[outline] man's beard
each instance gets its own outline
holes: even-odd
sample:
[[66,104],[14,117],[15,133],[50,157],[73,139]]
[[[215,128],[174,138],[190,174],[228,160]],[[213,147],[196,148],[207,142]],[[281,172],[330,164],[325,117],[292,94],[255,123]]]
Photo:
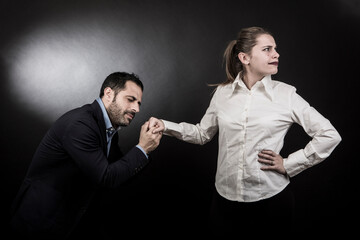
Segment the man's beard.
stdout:
[[[127,111],[123,111],[123,109],[117,106],[115,102],[112,102],[109,107],[108,109],[108,113],[110,120],[114,126],[115,127],[121,126],[124,127],[129,125],[132,119],[128,120],[127,119],[125,116],[128,112]],[[134,116],[134,113],[133,114]]]

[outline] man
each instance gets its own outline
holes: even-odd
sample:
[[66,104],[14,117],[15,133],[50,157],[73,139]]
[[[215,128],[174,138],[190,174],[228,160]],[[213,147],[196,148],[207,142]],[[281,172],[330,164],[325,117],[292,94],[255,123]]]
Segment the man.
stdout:
[[80,221],[95,194],[103,189],[112,189],[117,188],[141,170],[149,162],[148,155],[160,144],[161,134],[153,134],[147,121],[142,125],[138,144],[123,156],[117,144],[117,131],[122,127],[128,126],[140,108],[142,98],[143,84],[136,75],[123,72],[116,72],[109,75],[102,84],[99,97],[94,102],[72,110],[66,113],[58,119],[46,134],[35,153],[23,183],[13,204],[13,214],[11,222],[12,230],[22,237],[41,239],[64,239],[69,237]]

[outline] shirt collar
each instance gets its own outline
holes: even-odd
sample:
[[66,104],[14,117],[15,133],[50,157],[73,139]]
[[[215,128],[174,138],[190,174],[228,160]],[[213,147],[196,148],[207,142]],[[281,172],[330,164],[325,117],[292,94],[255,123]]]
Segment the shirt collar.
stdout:
[[243,88],[245,87],[246,89],[246,87],[240,76],[241,76],[241,72],[239,72],[234,81],[232,84],[232,91],[234,92],[237,86],[239,86]]
[[271,75],[268,75],[264,77],[261,81],[264,87],[265,91],[268,95],[272,101],[274,98],[274,93],[273,84],[272,80]]
[[[271,75],[267,75],[258,83],[256,84],[261,84],[264,88],[265,92],[269,97],[272,101],[273,99],[273,87]],[[245,84],[241,78],[241,73],[239,73],[232,84],[232,91],[233,93],[238,85],[241,88],[247,88]]]
[[105,123],[106,132],[108,137],[112,137],[113,134],[121,128],[122,127],[119,127],[116,129],[113,127],[107,112],[105,107],[100,97],[99,97],[96,99],[99,104],[102,111]]

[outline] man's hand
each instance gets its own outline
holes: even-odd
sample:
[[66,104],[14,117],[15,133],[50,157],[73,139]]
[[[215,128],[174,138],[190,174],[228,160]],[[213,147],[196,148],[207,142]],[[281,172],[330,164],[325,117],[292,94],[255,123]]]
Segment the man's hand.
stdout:
[[140,133],[139,141],[138,145],[142,147],[147,154],[148,154],[157,148],[160,142],[160,140],[162,136],[162,131],[155,133],[153,133],[154,131],[157,127],[154,126],[150,127],[149,122],[149,121],[147,121],[142,125]]
[[165,126],[162,120],[158,119],[154,117],[150,117],[149,122],[149,128],[154,128],[154,130],[152,131],[154,134],[158,133],[162,133],[164,131],[165,127]]

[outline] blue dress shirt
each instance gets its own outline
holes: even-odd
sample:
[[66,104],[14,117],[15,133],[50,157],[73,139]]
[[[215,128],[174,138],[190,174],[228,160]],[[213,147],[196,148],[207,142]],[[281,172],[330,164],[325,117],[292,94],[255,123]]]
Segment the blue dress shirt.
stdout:
[[[107,140],[107,157],[109,154],[111,143],[112,137],[113,137],[115,133],[121,129],[121,127],[119,127],[116,129],[113,127],[105,107],[100,97],[96,98],[96,100],[99,104],[103,114],[105,123]],[[145,155],[147,157],[148,157],[146,153],[142,147],[138,145],[135,146],[140,149]]]

